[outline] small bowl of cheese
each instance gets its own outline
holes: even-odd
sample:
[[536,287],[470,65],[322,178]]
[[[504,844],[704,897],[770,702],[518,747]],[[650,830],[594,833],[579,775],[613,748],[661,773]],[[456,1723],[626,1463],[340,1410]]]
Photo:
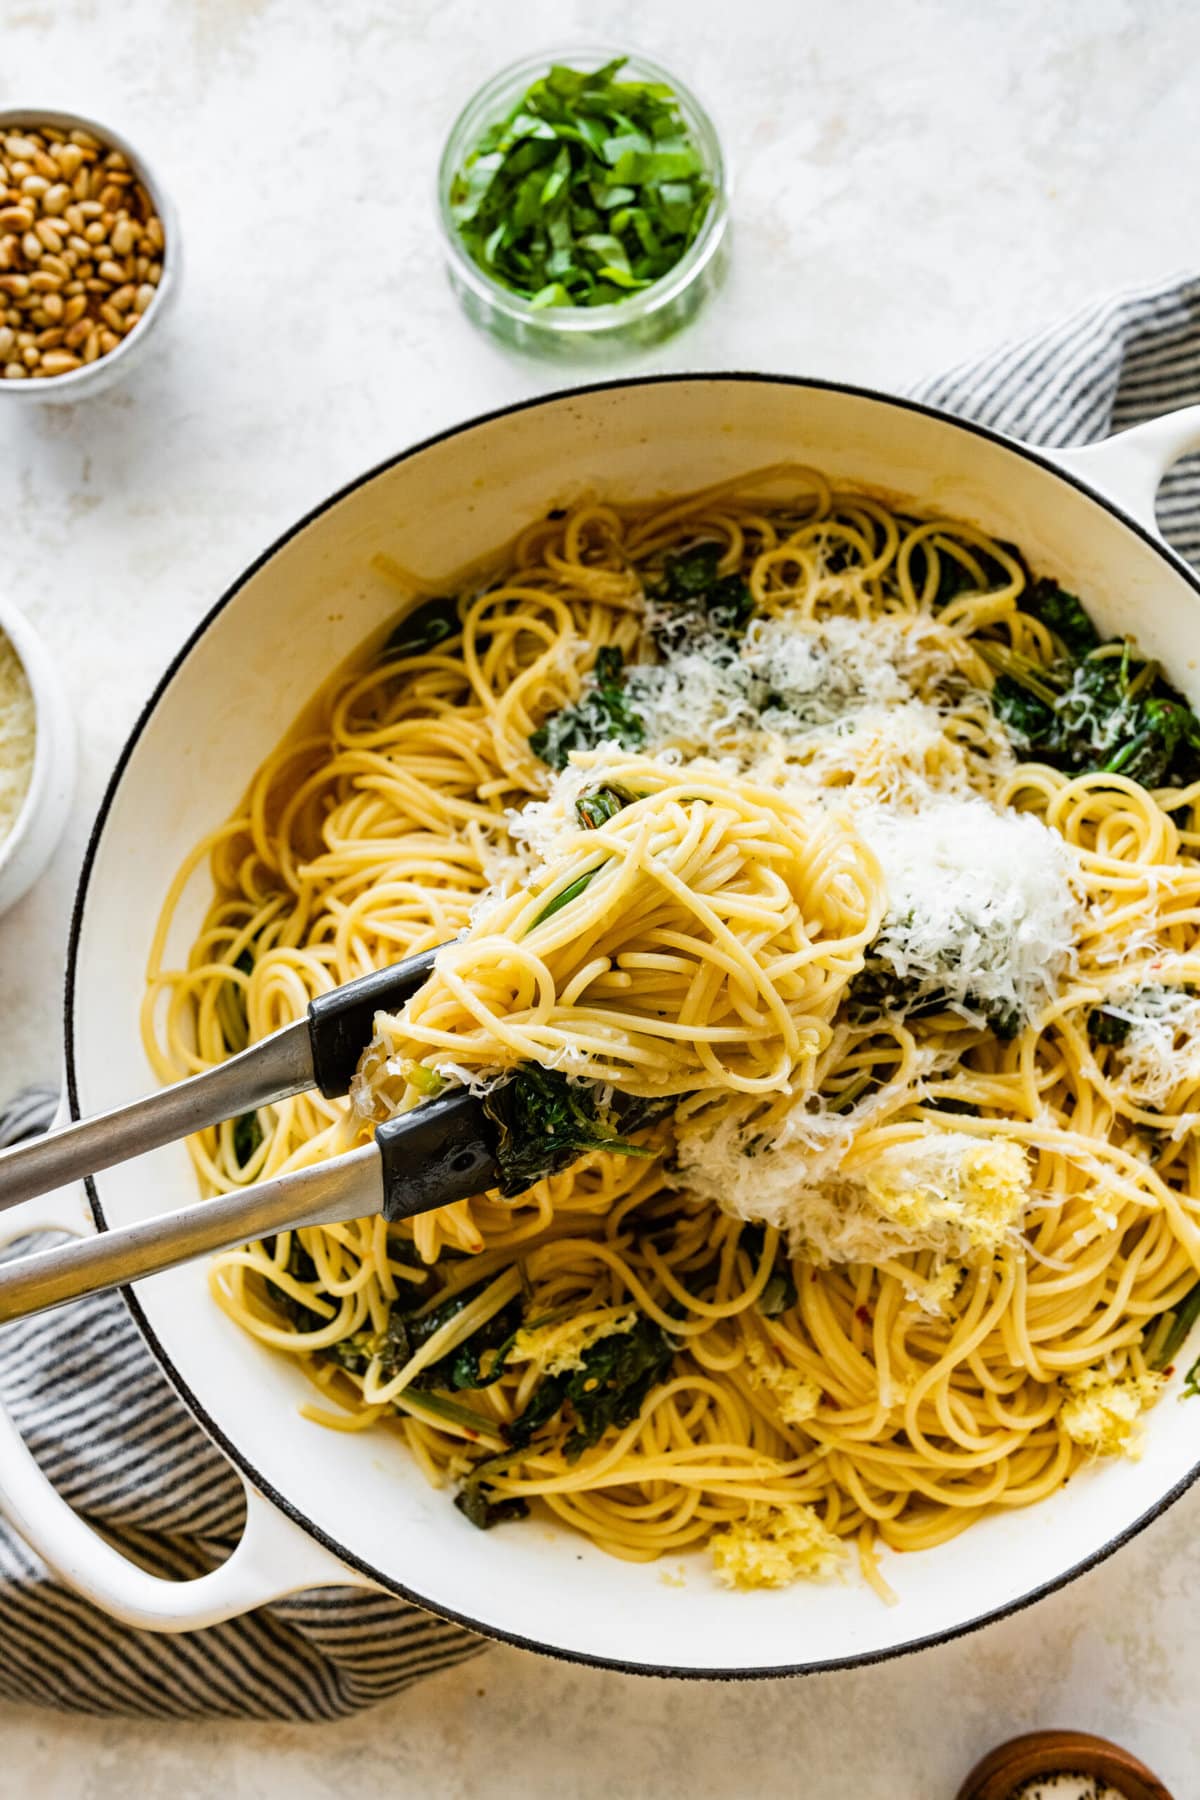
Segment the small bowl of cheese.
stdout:
[[74,724],[55,662],[36,631],[16,608],[0,598],[0,914],[14,905],[42,873],[60,839],[68,817],[74,787],[75,767]]

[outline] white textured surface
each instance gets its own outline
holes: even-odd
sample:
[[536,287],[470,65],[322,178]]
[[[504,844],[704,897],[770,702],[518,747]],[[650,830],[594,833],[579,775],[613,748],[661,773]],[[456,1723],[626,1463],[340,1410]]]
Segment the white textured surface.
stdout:
[[[0,0],[0,105],[40,99],[109,118],[151,154],[182,209],[188,265],[182,304],[160,354],[123,389],[73,410],[0,417],[0,577],[60,654],[79,713],[84,767],[73,827],[50,873],[0,928],[0,1089],[56,1071],[61,945],[88,822],[128,726],[168,656],[225,585],[283,526],[371,461],[456,419],[574,377],[500,352],[463,323],[437,270],[429,197],[434,159],[456,103],[503,59],[529,48],[594,36],[636,42],[693,78],[716,112],[737,171],[733,278],[693,331],[634,367],[759,366],[900,386],[1119,284],[1145,281],[1194,258],[1200,147],[1194,120],[1200,13],[1185,0],[975,0],[975,4],[744,0],[733,10],[694,0],[587,7],[578,0],[339,0],[123,0]],[[1152,1762],[1182,1800],[1199,1792],[1200,1495],[1194,1495],[1105,1567],[1039,1607],[958,1643],[889,1666],[795,1683],[720,1687],[634,1680],[546,1663],[504,1648],[360,1720],[323,1728],[224,1725],[216,1729],[87,1721],[0,1707],[0,1795],[236,1797],[542,1795],[811,1795],[817,1800],[949,1800],[971,1760],[1005,1735],[1045,1724],[1113,1733]]]

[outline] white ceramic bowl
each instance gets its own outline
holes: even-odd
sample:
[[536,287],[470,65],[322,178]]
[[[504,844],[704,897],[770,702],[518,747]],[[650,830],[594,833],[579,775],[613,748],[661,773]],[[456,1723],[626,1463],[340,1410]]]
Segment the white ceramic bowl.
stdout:
[[140,323],[112,352],[77,370],[44,380],[0,380],[0,407],[18,405],[71,404],[104,391],[128,374],[159,334],[166,317],[177,301],[181,276],[182,256],[178,218],[172,201],[145,157],[123,135],[83,114],[33,106],[20,106],[0,110],[0,135],[45,124],[66,131],[77,128],[88,131],[105,145],[124,153],[133,172],[147,190],[164,230],[163,268],[156,295]]
[[35,751],[29,786],[10,834],[0,842],[0,914],[13,907],[43,871],[59,841],[68,818],[74,790],[76,767],[74,723],[57,667],[48,649],[23,614],[14,606],[0,598],[0,631],[8,636],[28,677],[35,709]]
[[[1200,700],[1200,582],[1155,536],[1152,496],[1165,464],[1200,441],[1200,407],[1085,451],[1041,453],[907,401],[833,385],[772,377],[703,375],[611,383],[534,401],[450,431],[376,469],[300,522],[221,599],[164,676],[123,753],[100,813],[81,881],[69,955],[66,1020],[69,1096],[75,1115],[106,1110],[154,1084],[137,1029],[147,947],[167,887],[186,851],[222,819],[331,668],[393,613],[396,596],[369,568],[377,550],[434,581],[508,540],[519,527],[590,488],[631,500],[667,495],[789,459],[972,520],[1022,545],[1034,566],[1083,593],[1105,631],[1133,630],[1195,700]],[[52,1492],[10,1424],[0,1419],[0,1506],[47,1561],[114,1614],[152,1630],[189,1630],[307,1585],[355,1582],[393,1590],[486,1633],[558,1654],[624,1668],[685,1674],[766,1674],[867,1662],[965,1631],[1062,1584],[1137,1532],[1193,1480],[1200,1464],[1200,1402],[1176,1405],[1179,1377],[1149,1418],[1144,1458],[1094,1466],[1041,1506],[987,1517],[950,1544],[883,1563],[900,1603],[891,1609],[855,1581],[745,1594],[718,1589],[702,1554],[687,1560],[684,1584],[667,1584],[659,1567],[614,1561],[578,1537],[537,1519],[479,1534],[425,1478],[392,1434],[330,1435],[298,1414],[311,1388],[290,1361],[247,1337],[210,1301],[203,1267],[190,1266],[141,1282],[129,1298],[134,1317],[171,1382],[247,1481],[248,1533],[224,1567],[191,1584],[165,1583],[120,1559]],[[194,1176],[182,1144],[101,1174],[90,1190],[97,1226],[127,1225],[195,1200]],[[169,948],[183,952],[207,902],[203,872],[186,891]]]

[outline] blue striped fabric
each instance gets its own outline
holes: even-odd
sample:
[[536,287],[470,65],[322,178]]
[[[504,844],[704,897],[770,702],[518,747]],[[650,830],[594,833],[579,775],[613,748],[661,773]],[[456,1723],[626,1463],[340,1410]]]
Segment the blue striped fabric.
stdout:
[[[59,1583],[12,1532],[0,1523],[0,1696],[84,1711],[172,1718],[233,1717],[316,1720],[343,1716],[395,1694],[422,1677],[482,1651],[482,1640],[394,1597],[350,1588],[318,1590],[191,1636],[165,1637],[118,1625]],[[38,1461],[63,1496],[137,1563],[167,1578],[195,1577],[222,1561],[239,1538],[245,1509],[240,1479],[195,1423],[151,1357],[119,1295],[104,1295],[0,1331],[0,1396]],[[58,1097],[47,1090],[30,1090],[0,1112],[0,1144],[12,1143],[49,1125]],[[6,1254],[21,1254],[36,1243],[25,1239]]]
[[[479,1639],[396,1599],[351,1589],[315,1591],[191,1637],[161,1637],[118,1626],[59,1584],[13,1534],[0,1525],[0,1695],[83,1711],[166,1717],[335,1718],[362,1708],[484,1648]],[[218,1563],[238,1539],[242,1513],[241,1483],[193,1421],[147,1352],[120,1298],[106,1296],[0,1331],[0,1394],[40,1462],[65,1497],[139,1563],[164,1576],[193,1577]],[[1041,445],[1090,440],[1200,398],[1200,278],[1191,277],[1105,301],[1048,330],[922,385],[915,396]],[[1163,530],[1178,550],[1200,566],[1200,455],[1177,464],[1159,494]],[[34,1089],[0,1112],[0,1144],[45,1128],[56,1096]]]

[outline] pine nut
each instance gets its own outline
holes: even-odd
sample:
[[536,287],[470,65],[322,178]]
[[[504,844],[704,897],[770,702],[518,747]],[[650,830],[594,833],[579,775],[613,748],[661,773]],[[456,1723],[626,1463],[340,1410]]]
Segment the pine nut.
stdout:
[[163,270],[164,232],[150,196],[130,168],[124,152],[102,145],[89,131],[37,127],[0,136],[0,378],[47,380],[113,353],[153,303]]

